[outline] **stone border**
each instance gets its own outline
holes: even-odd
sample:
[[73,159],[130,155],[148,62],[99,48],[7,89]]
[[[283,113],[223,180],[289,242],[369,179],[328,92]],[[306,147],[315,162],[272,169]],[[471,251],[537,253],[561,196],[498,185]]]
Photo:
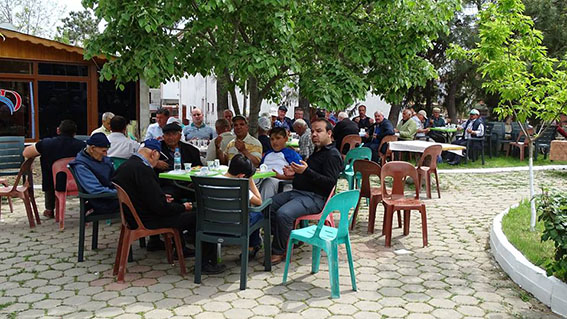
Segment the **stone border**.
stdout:
[[509,209],[519,206],[515,205],[500,213],[494,218],[490,233],[490,243],[493,255],[501,267],[510,277],[515,282],[523,289],[531,293],[539,300],[546,305],[550,307],[552,311],[562,316],[567,318],[567,284],[553,276],[548,277],[544,270],[532,264],[508,241],[502,230],[502,219],[504,215],[508,213]]
[[[506,167],[484,168],[474,168],[464,169],[466,168],[458,169],[460,168],[452,169],[439,169],[438,172],[440,173],[449,174],[453,173],[454,174],[484,173],[499,173],[512,172],[529,171],[529,166],[518,166],[514,167]],[[567,170],[567,165],[542,165],[540,166],[534,166],[533,169],[534,171],[557,170]]]

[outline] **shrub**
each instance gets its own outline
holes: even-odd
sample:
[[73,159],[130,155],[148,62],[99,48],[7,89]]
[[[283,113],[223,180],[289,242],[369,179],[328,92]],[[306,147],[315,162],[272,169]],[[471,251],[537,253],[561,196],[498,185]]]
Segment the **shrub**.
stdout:
[[554,260],[547,264],[546,268],[548,275],[553,274],[562,280],[567,282],[567,193],[550,193],[548,189],[544,189],[541,195],[537,199],[537,205],[540,215],[538,219],[544,223],[544,230],[541,239],[544,241],[552,240],[555,248]]

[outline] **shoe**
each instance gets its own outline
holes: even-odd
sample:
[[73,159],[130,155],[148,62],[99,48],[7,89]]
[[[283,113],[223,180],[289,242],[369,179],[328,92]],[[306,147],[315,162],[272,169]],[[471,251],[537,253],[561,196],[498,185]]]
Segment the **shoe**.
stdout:
[[202,274],[211,275],[219,274],[224,272],[226,269],[226,265],[222,264],[213,264],[213,263],[209,261],[210,262],[205,262],[202,266]]
[[285,255],[272,255],[271,258],[271,265],[273,266],[278,264],[285,260]]
[[54,211],[52,210],[44,210],[43,215],[46,217],[50,218],[54,218]]
[[[194,257],[195,255],[195,250],[191,249],[187,247],[183,247],[183,257],[185,258]],[[176,249],[174,249],[173,254],[173,256],[174,260],[178,260],[178,255]]]
[[159,239],[155,239],[151,237],[146,246],[146,250],[152,252],[152,251],[156,251],[165,250],[165,243]]
[[[260,244],[259,246],[249,247],[248,258],[250,260],[254,259],[256,256],[258,252],[261,248]],[[239,260],[241,260],[242,254],[239,255]]]

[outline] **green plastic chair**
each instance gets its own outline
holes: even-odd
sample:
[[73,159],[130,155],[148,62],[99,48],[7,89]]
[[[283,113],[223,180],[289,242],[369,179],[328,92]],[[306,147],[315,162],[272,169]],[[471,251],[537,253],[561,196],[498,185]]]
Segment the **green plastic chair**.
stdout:
[[370,148],[364,147],[359,147],[350,150],[346,155],[344,165],[345,166],[344,171],[340,174],[339,178],[345,178],[348,182],[349,190],[354,190],[354,185],[355,179],[359,183],[361,176],[359,175],[355,177],[353,166],[354,161],[360,159],[371,160],[372,152]]
[[115,170],[119,168],[124,162],[128,160],[129,159],[124,158],[114,157],[110,157],[111,161],[112,160],[114,167]]
[[[355,292],[357,290],[348,227],[350,222],[349,213],[357,204],[359,196],[359,190],[350,190],[338,194],[332,197],[325,207],[318,225],[314,225],[304,228],[292,230],[288,244],[286,258],[286,262],[283,277],[283,283],[286,283],[293,245],[300,241],[313,246],[312,257],[312,273],[317,273],[319,269],[321,250],[325,251],[328,259],[331,289],[331,298],[340,298],[338,263],[338,245],[345,243],[349,266],[352,288]],[[338,228],[323,226],[327,216],[334,211],[339,211],[341,217]]]

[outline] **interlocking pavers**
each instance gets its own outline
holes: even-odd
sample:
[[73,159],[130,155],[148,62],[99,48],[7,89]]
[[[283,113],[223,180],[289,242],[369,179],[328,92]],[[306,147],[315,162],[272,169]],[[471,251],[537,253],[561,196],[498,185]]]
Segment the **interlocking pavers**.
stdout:
[[[29,230],[21,201],[14,200],[16,214],[3,213],[4,222],[0,223],[0,317],[61,318],[91,318],[108,317],[124,319],[133,318],[285,318],[378,318],[393,317],[419,319],[442,318],[555,318],[548,309],[524,293],[501,271],[487,247],[489,226],[494,215],[528,195],[526,172],[487,175],[455,174],[441,176],[442,198],[426,200],[428,218],[430,247],[422,248],[420,219],[413,214],[409,236],[402,236],[402,229],[393,228],[393,248],[384,248],[384,238],[379,232],[381,218],[377,218],[376,234],[367,234],[367,207],[363,201],[355,229],[350,233],[359,291],[351,292],[349,272],[344,247],[339,251],[340,299],[331,299],[327,259],[323,253],[319,272],[311,275],[311,247],[306,245],[294,250],[287,285],[281,285],[283,264],[274,266],[272,272],[263,272],[263,250],[248,266],[248,290],[239,291],[240,269],[238,248],[223,247],[223,259],[229,269],[223,275],[203,276],[201,285],[193,283],[193,258],[187,258],[188,276],[180,277],[178,264],[169,265],[163,252],[147,252],[134,242],[133,249],[134,262],[128,264],[125,283],[117,283],[112,273],[120,222],[100,223],[99,250],[90,250],[90,228],[87,237],[84,263],[76,263],[76,242],[78,230],[78,201],[70,197],[67,202],[66,230],[60,232],[55,222],[46,219],[33,230]],[[567,176],[537,171],[536,182],[567,188]],[[482,198],[482,208],[464,204],[463,198]],[[44,203],[38,190],[38,207]],[[345,189],[346,183],[339,181],[339,190]],[[409,254],[400,254],[397,249],[405,249]],[[474,183],[474,188],[462,187]]]

